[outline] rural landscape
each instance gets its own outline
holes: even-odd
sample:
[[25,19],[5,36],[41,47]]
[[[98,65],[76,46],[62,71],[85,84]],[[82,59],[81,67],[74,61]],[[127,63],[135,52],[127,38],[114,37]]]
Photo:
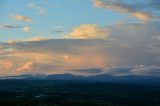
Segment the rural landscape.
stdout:
[[160,0],[0,0],[0,83],[0,106],[160,106]]

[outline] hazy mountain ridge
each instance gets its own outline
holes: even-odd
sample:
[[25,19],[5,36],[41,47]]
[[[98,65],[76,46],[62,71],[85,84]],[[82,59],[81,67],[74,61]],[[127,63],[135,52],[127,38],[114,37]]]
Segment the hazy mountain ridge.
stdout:
[[88,81],[101,82],[105,82],[122,83],[126,83],[143,84],[149,84],[158,85],[156,84],[160,85],[159,83],[160,79],[160,77],[156,76],[137,76],[133,75],[123,76],[115,76],[108,74],[97,75],[91,76],[80,76],[67,73],[63,74],[59,74],[45,75],[44,74],[36,75],[28,74],[24,75],[12,76],[0,77],[0,79],[11,79],[32,80],[60,80],[64,81],[62,80],[75,81]]

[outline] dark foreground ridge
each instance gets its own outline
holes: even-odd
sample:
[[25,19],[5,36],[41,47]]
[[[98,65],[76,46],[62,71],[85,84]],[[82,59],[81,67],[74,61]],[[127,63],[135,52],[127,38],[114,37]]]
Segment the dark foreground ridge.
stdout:
[[[29,75],[18,77],[13,78],[9,79],[1,79],[0,82],[0,106],[160,106],[160,86],[156,85],[152,86],[153,85],[140,85],[140,83],[136,84],[137,83],[130,84],[128,83],[114,82],[95,81],[87,80],[74,79],[72,75],[68,74],[63,75],[52,75],[48,76],[48,78],[38,76],[34,77]],[[71,78],[67,80],[67,76]],[[63,80],[58,78],[62,78],[62,76],[63,76]]]

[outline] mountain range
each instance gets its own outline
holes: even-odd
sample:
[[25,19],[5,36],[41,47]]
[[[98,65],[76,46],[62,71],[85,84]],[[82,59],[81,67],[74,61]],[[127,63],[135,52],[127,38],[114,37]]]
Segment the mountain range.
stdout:
[[34,75],[30,74],[23,75],[11,76],[0,77],[1,80],[54,80],[71,81],[80,81],[97,82],[102,82],[119,83],[136,84],[143,84],[147,85],[145,84],[154,85],[160,85],[160,77],[154,76],[137,76],[133,75],[121,76],[115,76],[108,74],[95,75],[89,76],[80,76],[67,73],[63,74],[53,74],[49,75],[41,74]]

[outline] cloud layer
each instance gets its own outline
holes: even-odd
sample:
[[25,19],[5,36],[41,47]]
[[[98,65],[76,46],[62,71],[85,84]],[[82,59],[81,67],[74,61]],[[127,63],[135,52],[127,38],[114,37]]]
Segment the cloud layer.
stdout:
[[157,5],[160,4],[160,2],[157,0],[149,0],[145,2],[141,1],[135,1],[135,2],[123,0],[94,0],[94,4],[96,7],[100,7],[110,10],[117,12],[126,13],[130,14],[138,19],[142,21],[147,21],[154,18],[155,20],[155,18],[159,18],[160,13],[159,11],[160,7]]
[[[125,42],[122,40],[100,40],[94,39],[90,40],[84,39],[79,40],[73,39],[50,39],[52,40],[31,41],[27,41],[11,43],[0,43],[0,58],[1,60],[0,65],[0,69],[1,75],[11,75],[31,73],[34,74],[38,74],[42,73],[49,74],[63,73],[70,72],[74,74],[88,75],[104,73],[113,73],[116,75],[126,75],[130,74],[139,75],[148,75],[151,73],[159,76],[158,72],[160,64],[160,60],[157,60],[160,56],[156,48],[151,46],[157,44],[152,42],[148,44],[143,42],[136,42],[136,44],[131,42]],[[130,67],[132,68],[126,71],[122,71],[120,70],[116,72],[112,70],[119,67],[125,68]]]

